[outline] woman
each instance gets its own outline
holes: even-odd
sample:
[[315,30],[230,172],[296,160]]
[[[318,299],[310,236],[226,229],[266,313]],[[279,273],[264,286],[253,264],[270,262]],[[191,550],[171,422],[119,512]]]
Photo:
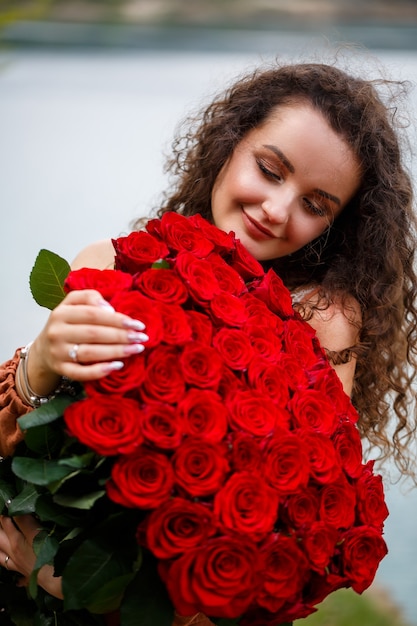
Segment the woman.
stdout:
[[[297,64],[258,70],[237,82],[203,112],[197,127],[195,119],[185,136],[176,140],[168,168],[178,179],[157,215],[176,210],[188,216],[198,213],[225,231],[231,231],[265,267],[273,267],[293,293],[295,307],[316,330],[318,337],[360,415],[359,430],[370,446],[378,446],[381,460],[392,456],[403,474],[413,474],[407,446],[416,428],[407,412],[411,382],[415,374],[416,348],[415,274],[413,264],[415,223],[412,208],[412,187],[405,167],[389,107],[384,105],[371,81],[355,78],[336,68],[325,64]],[[113,311],[94,290],[71,292],[51,314],[43,330],[19,360],[19,352],[4,366],[0,390],[3,400],[0,421],[3,456],[11,453],[22,436],[15,419],[52,394],[63,376],[80,381],[93,380],[123,366],[123,359],[146,349],[146,330],[140,323]],[[32,519],[18,519],[19,533],[9,519],[3,519],[0,534],[0,563],[28,577],[35,561],[29,542],[36,530]],[[72,268],[89,267],[102,269],[114,266],[114,250],[110,240],[91,245],[77,256]],[[56,581],[46,572],[38,582],[57,596]]]

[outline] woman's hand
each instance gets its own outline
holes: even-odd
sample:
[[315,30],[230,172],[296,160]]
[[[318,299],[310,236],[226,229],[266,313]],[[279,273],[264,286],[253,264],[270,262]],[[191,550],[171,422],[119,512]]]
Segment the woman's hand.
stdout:
[[[18,583],[22,586],[27,585],[35,565],[36,560],[36,556],[32,547],[34,539],[41,529],[38,522],[30,515],[23,515],[12,519],[6,516],[0,516],[0,565],[9,570],[20,573],[22,577]],[[60,577],[54,576],[54,571],[52,565],[44,565],[38,572],[37,580],[39,585],[49,593],[58,598],[62,599],[62,582]]]
[[143,351],[148,337],[144,332],[145,326],[141,321],[133,319],[126,315],[115,311],[99,292],[92,290],[78,290],[70,293],[63,300],[52,312],[43,330],[32,344],[28,361],[28,378],[32,389],[39,395],[48,395],[57,385],[61,376],[82,382],[101,378],[112,371],[123,367],[122,359]]

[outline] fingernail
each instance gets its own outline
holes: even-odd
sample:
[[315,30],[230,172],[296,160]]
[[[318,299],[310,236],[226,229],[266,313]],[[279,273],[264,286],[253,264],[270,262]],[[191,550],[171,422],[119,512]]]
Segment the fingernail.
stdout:
[[145,342],[149,340],[149,336],[144,333],[140,332],[130,332],[129,331],[128,336],[129,341],[134,342]]
[[131,319],[128,319],[124,320],[124,326],[131,329],[135,330],[142,331],[146,328],[145,324],[139,320]]
[[135,355],[133,354],[138,354],[144,351],[145,347],[143,344],[139,343],[135,343],[127,346],[124,348],[124,352],[126,356]]
[[123,368],[125,366],[124,365],[123,361],[114,361],[105,365],[103,369],[104,369],[105,372],[109,372],[119,370]]

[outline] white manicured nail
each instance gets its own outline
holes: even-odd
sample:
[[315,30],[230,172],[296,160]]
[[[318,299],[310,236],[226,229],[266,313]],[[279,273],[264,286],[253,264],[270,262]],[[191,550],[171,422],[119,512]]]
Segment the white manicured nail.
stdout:
[[109,372],[119,370],[123,368],[125,366],[124,365],[123,361],[114,361],[104,366],[104,370],[107,372]]
[[139,320],[131,319],[126,319],[128,320],[124,320],[124,326],[131,329],[135,330],[142,331],[146,328],[145,324]]

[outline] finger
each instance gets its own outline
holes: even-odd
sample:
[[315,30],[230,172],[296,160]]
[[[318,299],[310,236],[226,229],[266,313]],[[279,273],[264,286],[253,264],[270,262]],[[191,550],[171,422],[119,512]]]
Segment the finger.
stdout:
[[12,558],[6,553],[1,551],[0,556],[0,565],[6,569],[6,570],[15,571],[15,567]]
[[34,538],[41,529],[40,523],[31,515],[19,515],[12,519],[12,518],[6,516],[2,516],[1,521],[2,526],[6,534],[10,544],[19,539],[19,535],[23,535],[30,545],[32,543]]
[[132,318],[125,314],[116,312],[109,302],[104,299],[99,292],[92,290],[79,290],[72,292],[66,296],[61,304],[55,310],[54,315],[66,313],[64,314],[71,317],[67,320],[70,323],[81,323],[85,321],[86,315],[88,321],[93,324],[100,324],[111,325],[138,330],[145,330],[145,325],[142,321]]
[[[59,343],[59,347],[65,347],[67,352],[70,344],[87,344],[98,345],[103,344],[114,345],[120,345],[121,348],[127,344],[144,343],[148,341],[149,337],[145,332],[131,329],[104,325],[89,325],[81,324],[67,325],[57,328],[54,332],[60,335]],[[85,357],[84,361],[89,360]]]
[[53,311],[51,315],[51,320],[57,324],[79,325],[84,324],[90,326],[106,326],[122,329],[145,330],[145,324],[140,320],[131,317],[123,313],[117,312],[113,309],[81,303],[76,305],[67,304],[62,304]]

